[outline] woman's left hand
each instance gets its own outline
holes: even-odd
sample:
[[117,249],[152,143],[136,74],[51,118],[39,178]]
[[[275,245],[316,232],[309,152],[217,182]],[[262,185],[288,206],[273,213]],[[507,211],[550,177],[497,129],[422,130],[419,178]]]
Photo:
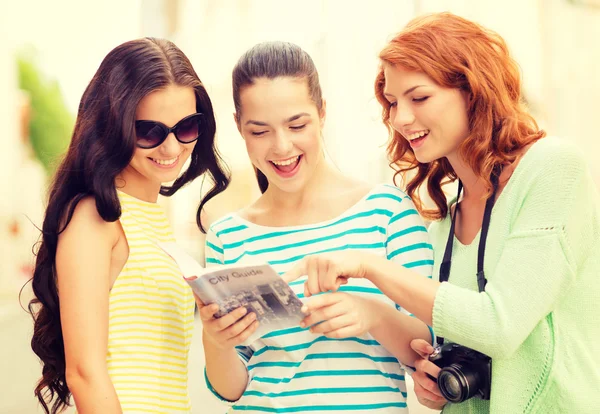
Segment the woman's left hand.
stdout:
[[317,296],[313,298],[304,305],[302,311],[308,315],[300,322],[302,327],[311,326],[310,331],[317,334],[319,333],[330,338],[336,338],[359,337],[370,331],[374,327],[377,322],[377,317],[378,313],[375,308],[376,304],[369,300],[361,297],[342,292],[334,292]]
[[442,410],[445,405],[448,401],[442,396],[436,381],[441,369],[429,360],[429,354],[430,356],[434,349],[427,341],[420,339],[411,340],[411,347],[421,358],[414,363],[416,371],[411,375],[414,383],[414,392],[419,402],[423,405],[431,409]]
[[304,293],[306,297],[322,292],[333,291],[337,291],[341,285],[346,284],[348,278],[364,278],[366,275],[365,265],[368,259],[365,253],[354,250],[343,251],[307,256],[281,277],[289,283],[298,278],[306,275],[308,277],[304,287]]

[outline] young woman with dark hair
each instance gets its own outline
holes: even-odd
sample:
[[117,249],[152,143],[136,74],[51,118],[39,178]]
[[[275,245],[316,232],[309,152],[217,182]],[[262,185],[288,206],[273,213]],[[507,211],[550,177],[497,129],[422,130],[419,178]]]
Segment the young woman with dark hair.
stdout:
[[[263,194],[253,204],[214,223],[208,232],[206,247],[207,265],[267,262],[282,274],[305,256],[326,251],[345,251],[351,254],[366,251],[415,270],[415,277],[429,278],[432,268],[432,252],[425,227],[409,197],[393,185],[370,185],[343,174],[325,159],[322,133],[326,111],[316,68],[310,56],[298,46],[283,42],[266,42],[254,46],[240,58],[232,74],[235,120],[257,174]],[[318,321],[316,311],[297,327],[272,332],[248,344],[240,345],[256,328],[255,315],[240,308],[219,319],[213,318],[218,306],[198,304],[203,324],[207,383],[217,396],[232,403],[234,411],[259,412],[407,412],[403,362],[411,367],[418,356],[409,346],[409,339],[421,338],[431,343],[431,333],[426,325],[398,308],[369,281],[351,282],[339,292],[320,296],[319,309],[324,317]],[[300,298],[304,297],[303,280],[290,284]]]
[[43,227],[42,243],[38,251],[32,283],[35,298],[29,306],[35,320],[32,347],[43,363],[43,373],[35,393],[46,412],[59,413],[69,404],[72,395],[79,413],[190,412],[190,403],[187,388],[187,358],[191,337],[194,308],[193,297],[175,264],[155,243],[174,239],[165,213],[157,203],[158,194],[169,196],[200,175],[208,173],[215,184],[198,206],[197,222],[201,229],[200,212],[208,200],[225,189],[229,181],[215,146],[215,121],[211,102],[204,87],[186,56],[171,42],[150,37],[123,43],[105,57],[82,97],[71,143],[51,185]]

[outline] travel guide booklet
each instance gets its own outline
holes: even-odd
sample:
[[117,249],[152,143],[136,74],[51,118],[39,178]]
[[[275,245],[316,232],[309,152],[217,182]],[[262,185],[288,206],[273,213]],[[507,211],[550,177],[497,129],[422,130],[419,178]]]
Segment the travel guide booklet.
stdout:
[[269,264],[239,265],[221,265],[208,268],[203,267],[174,242],[158,242],[159,246],[176,261],[182,272],[186,281],[204,304],[218,303],[219,310],[215,317],[219,318],[239,307],[245,307],[248,311],[256,314],[259,325],[254,334],[245,341],[246,344],[272,331],[299,326],[300,321],[306,316],[301,311],[303,304],[290,287]]

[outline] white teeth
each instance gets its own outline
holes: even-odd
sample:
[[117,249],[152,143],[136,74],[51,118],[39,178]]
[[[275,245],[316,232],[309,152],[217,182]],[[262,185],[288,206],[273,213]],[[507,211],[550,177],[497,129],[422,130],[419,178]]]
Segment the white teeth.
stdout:
[[283,161],[270,161],[276,165],[281,166],[285,166],[290,165],[298,161],[298,160],[300,156],[296,156],[298,157],[293,158]]
[[429,130],[424,130],[422,131],[416,132],[412,134],[406,136],[407,139],[411,141],[422,137],[430,132]]
[[178,159],[178,157],[175,157],[175,158],[167,160],[162,160],[151,158],[152,160],[153,161],[158,164],[167,166],[170,165],[174,164]]

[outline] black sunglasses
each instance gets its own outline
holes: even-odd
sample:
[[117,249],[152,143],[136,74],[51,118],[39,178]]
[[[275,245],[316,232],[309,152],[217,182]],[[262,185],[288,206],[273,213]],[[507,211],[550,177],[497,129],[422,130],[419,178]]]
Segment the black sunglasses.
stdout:
[[158,121],[142,120],[135,121],[135,129],[137,140],[137,146],[144,149],[151,149],[160,146],[166,139],[169,134],[173,132],[176,138],[180,143],[187,144],[194,142],[199,138],[202,125],[203,113],[195,113],[182,119],[170,128]]

